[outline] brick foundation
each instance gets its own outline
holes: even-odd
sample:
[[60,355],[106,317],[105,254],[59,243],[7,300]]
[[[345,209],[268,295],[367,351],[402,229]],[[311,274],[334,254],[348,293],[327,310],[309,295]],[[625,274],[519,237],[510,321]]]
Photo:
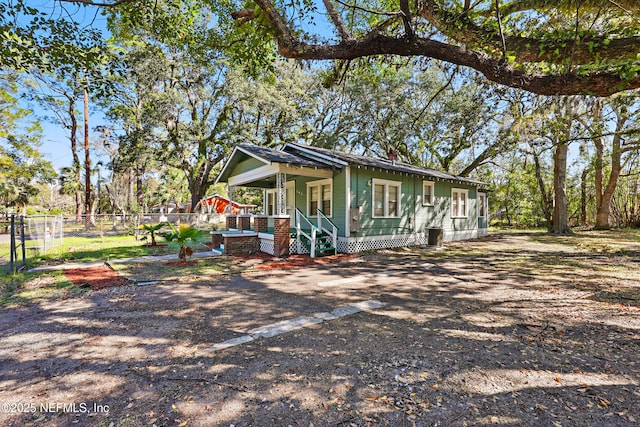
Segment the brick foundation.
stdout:
[[251,217],[248,215],[242,215],[237,217],[238,229],[241,230],[249,230],[250,228]]
[[226,226],[227,230],[232,229],[237,229],[237,216],[233,215],[228,215],[226,218]]
[[266,216],[254,216],[254,231],[260,233],[264,233],[268,231],[268,217]]
[[224,235],[224,250],[225,254],[251,254],[259,251],[259,240],[256,233],[246,233],[244,234],[232,234]]
[[223,232],[218,231],[216,232],[212,232],[211,235],[212,242],[213,248],[220,248],[220,247],[223,242],[223,238],[222,236]]
[[289,256],[290,230],[290,216],[275,216],[274,219],[274,256],[281,257],[285,257]]

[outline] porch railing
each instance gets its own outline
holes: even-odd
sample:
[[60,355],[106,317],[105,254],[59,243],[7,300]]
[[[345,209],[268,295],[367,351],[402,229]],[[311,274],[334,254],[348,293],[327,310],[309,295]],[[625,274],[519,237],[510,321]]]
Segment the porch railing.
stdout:
[[303,242],[303,238],[309,245],[308,249],[311,257],[315,258],[319,253],[333,250],[334,254],[337,252],[337,242],[338,228],[321,210],[317,209],[317,225],[311,219],[304,215],[300,209],[296,209],[295,215],[296,243],[298,253],[302,253]]
[[[300,209],[296,208],[295,216],[296,220],[296,241],[297,249],[298,253],[302,253],[302,241],[301,237],[304,236],[310,243],[310,248],[309,250],[311,258],[315,258],[316,254],[315,248],[316,244],[316,240],[319,229],[316,225],[313,224],[309,218],[304,215]],[[302,228],[303,223],[309,226],[310,234],[307,234]]]
[[[337,235],[338,229],[336,225],[324,214],[324,212],[317,208],[318,229],[330,236],[332,243],[332,248],[334,248],[334,255],[337,250]],[[331,230],[323,226],[326,222],[331,228]]]

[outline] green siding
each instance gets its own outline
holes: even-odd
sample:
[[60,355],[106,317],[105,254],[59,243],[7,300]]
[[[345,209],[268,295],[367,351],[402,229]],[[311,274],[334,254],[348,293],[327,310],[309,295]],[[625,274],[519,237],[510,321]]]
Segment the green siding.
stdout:
[[478,221],[478,228],[488,228],[487,218],[480,218],[479,216]]
[[[343,169],[334,171],[332,186],[332,215],[330,218],[339,230],[338,235],[344,237],[346,230],[346,220],[345,216],[346,212],[346,171]],[[295,190],[296,197],[295,206],[307,215],[307,183],[322,180],[321,178],[314,178],[298,176],[291,179],[295,181]],[[294,217],[291,221],[295,221]],[[315,222],[315,218],[311,219]]]
[[[415,178],[397,173],[396,174],[368,169],[360,168],[354,165],[351,169],[351,191],[352,197],[351,204],[352,208],[360,207],[360,218],[359,231],[350,233],[352,237],[403,234],[413,232],[416,205],[415,201],[417,196],[421,197],[421,189],[415,188]],[[400,213],[400,218],[373,218],[373,183],[371,182],[374,178],[401,182]],[[419,190],[420,194],[415,194]]]
[[[335,170],[332,181],[332,214],[331,219],[339,229],[339,237],[364,237],[413,233],[425,233],[430,228],[441,228],[448,231],[476,230],[483,219],[477,217],[476,188],[466,185],[434,180],[434,204],[430,206],[422,206],[422,192],[423,178],[400,173],[387,172],[364,167],[350,166],[350,200],[347,201],[346,168]],[[401,215],[397,218],[374,218],[372,214],[373,198],[372,194],[373,188],[372,179],[401,182],[400,211]],[[451,218],[451,192],[452,188],[456,188],[468,190],[468,216],[464,218]],[[307,183],[323,179],[299,176],[287,179],[295,182],[295,207],[307,214]],[[346,224],[349,220],[347,209],[347,202],[350,208],[360,207],[360,224],[358,232],[351,232],[350,236],[346,236]],[[256,166],[254,159],[249,159],[236,166],[234,172],[242,167],[248,170]],[[292,217],[292,227],[296,218]]]
[[347,174],[345,168],[334,171],[333,186],[333,216],[332,220],[339,229],[339,236],[345,236],[347,215],[346,211],[347,207],[347,202],[346,187],[347,189],[346,178]]
[[[434,206],[422,206],[422,188],[423,178],[362,167],[352,166],[351,171],[351,199],[350,203],[352,208],[360,207],[360,222],[359,233],[351,232],[351,237],[357,237],[402,234],[416,232],[420,233],[424,232],[429,228],[442,228],[446,230],[469,230],[476,229],[478,222],[476,204],[476,188],[466,185],[434,180]],[[371,182],[373,178],[401,182],[401,218],[374,218],[372,210],[372,196],[373,186]],[[464,218],[451,218],[451,188],[468,189],[468,216]]]
[[229,175],[229,176],[233,176],[248,172],[260,167],[265,166],[265,163],[258,160],[254,158],[249,158],[238,163],[233,169]]

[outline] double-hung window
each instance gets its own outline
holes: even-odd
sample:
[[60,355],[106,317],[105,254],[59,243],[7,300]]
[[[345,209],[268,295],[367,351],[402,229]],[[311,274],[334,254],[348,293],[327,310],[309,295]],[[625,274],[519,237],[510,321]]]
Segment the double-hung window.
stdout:
[[434,203],[434,182],[430,181],[423,181],[423,198],[422,202],[423,206],[432,206]]
[[401,182],[376,179],[372,179],[373,193],[373,217],[383,218],[384,217],[400,217],[401,201]]
[[326,216],[331,217],[332,215],[332,179],[325,179],[327,180],[315,181],[307,183],[307,216],[313,217],[317,216],[317,210],[320,209]]
[[468,215],[468,190],[464,189],[460,189],[452,188],[451,205],[451,218],[466,218]]

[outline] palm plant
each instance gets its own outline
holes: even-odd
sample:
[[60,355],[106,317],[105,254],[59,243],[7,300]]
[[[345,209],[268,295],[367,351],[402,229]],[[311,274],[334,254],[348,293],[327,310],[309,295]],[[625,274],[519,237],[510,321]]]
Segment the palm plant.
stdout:
[[151,246],[157,246],[156,237],[156,233],[166,225],[166,223],[160,222],[162,223],[154,224],[144,224],[140,225],[140,228],[144,230],[150,235],[151,241]]
[[180,261],[186,261],[186,257],[192,255],[193,249],[187,246],[189,242],[195,242],[202,237],[202,231],[191,227],[187,224],[180,224],[177,229],[172,223],[167,223],[171,230],[172,231],[160,234],[169,241],[171,242],[175,241],[180,247],[179,255],[178,256]]

